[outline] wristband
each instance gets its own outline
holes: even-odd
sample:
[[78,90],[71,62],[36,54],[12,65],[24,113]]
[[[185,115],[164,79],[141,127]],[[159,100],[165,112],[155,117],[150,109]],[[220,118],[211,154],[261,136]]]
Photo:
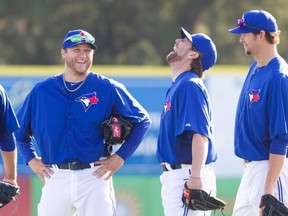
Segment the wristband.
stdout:
[[201,177],[195,177],[190,175],[189,178],[192,179],[199,179],[200,181]]

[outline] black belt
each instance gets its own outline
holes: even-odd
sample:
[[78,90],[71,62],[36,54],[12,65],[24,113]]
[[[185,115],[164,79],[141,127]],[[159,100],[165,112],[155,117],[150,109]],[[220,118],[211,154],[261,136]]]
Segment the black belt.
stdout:
[[[167,171],[179,169],[183,168],[183,165],[181,164],[173,164],[175,165],[166,163],[161,163],[161,166],[163,171]],[[192,165],[187,165],[190,166]]]
[[54,164],[50,166],[56,168],[60,169],[77,170],[81,170],[94,167],[96,166],[100,166],[100,164],[90,163],[73,162],[71,163],[55,164]]

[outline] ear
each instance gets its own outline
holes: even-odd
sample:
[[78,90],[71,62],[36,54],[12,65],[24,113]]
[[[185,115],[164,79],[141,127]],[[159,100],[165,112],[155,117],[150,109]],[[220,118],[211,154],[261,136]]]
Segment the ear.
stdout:
[[193,59],[197,59],[199,57],[199,53],[195,51],[191,50],[191,52],[189,54],[188,58],[192,60]]
[[68,51],[62,48],[61,49],[61,54],[62,60],[64,60],[67,52]]
[[259,34],[261,38],[261,39],[265,39],[265,33],[266,35],[265,31],[261,30]]

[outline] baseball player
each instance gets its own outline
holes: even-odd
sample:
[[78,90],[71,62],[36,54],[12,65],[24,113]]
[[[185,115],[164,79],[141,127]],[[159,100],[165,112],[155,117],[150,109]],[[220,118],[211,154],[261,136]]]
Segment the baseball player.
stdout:
[[[184,206],[181,200],[184,184],[187,180],[188,189],[202,189],[212,195],[216,196],[216,178],[213,170],[209,164],[215,161],[217,157],[214,144],[213,133],[213,123],[211,106],[209,96],[206,88],[203,82],[203,72],[207,70],[216,63],[217,55],[216,47],[213,42],[207,35],[200,33],[191,35],[183,28],[181,28],[181,38],[175,40],[174,50],[167,55],[166,59],[171,68],[172,76],[172,84],[167,92],[162,112],[158,140],[157,157],[162,166],[163,172],[160,177],[162,188],[161,193],[165,216],[189,216],[203,215],[204,211],[193,211]],[[210,216],[210,211],[205,213]]]
[[15,143],[14,131],[19,128],[19,124],[10,101],[7,94],[1,84],[0,87],[0,143],[1,151],[4,167],[4,177],[3,181],[8,182],[14,185],[17,185],[17,151]]
[[[64,62],[64,72],[39,83],[33,88],[26,98],[17,115],[20,123],[20,128],[16,134],[17,144],[26,162],[39,177],[44,184],[41,198],[38,208],[38,216],[68,216],[75,215],[82,216],[101,215],[110,216],[115,215],[115,199],[111,176],[122,166],[125,160],[133,154],[145,135],[150,125],[150,119],[146,111],[133,97],[122,84],[90,71],[96,46],[94,37],[86,31],[78,29],[69,31],[64,38],[61,51],[62,58]],[[103,134],[101,130],[101,123],[108,118],[112,113],[124,116],[133,124],[133,129],[128,139],[115,154],[111,154],[107,145],[104,145]],[[34,138],[39,148],[40,155],[36,155],[33,140]]]
[[262,10],[252,10],[245,13],[238,21],[238,27],[229,30],[230,33],[236,34],[240,34],[240,42],[244,47],[245,54],[252,56],[255,60],[251,65],[242,89],[239,99],[236,116],[235,129],[235,154],[244,160],[245,166],[244,173],[238,191],[234,207],[233,216],[241,216],[245,215],[249,216],[262,215],[259,209],[260,200],[262,195],[267,194],[271,194],[288,207],[288,163],[287,156],[288,134],[288,67],[286,61],[277,53],[277,46],[280,41],[280,32],[275,19],[269,12]]

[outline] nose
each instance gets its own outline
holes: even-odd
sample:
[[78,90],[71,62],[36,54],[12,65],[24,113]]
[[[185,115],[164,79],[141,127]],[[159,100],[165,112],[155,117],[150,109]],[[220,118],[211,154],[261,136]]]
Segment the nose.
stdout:
[[185,38],[178,38],[175,40],[181,42],[185,41]]
[[180,44],[179,43],[184,41],[184,39],[179,38],[178,37],[175,41],[176,44]]
[[82,57],[86,57],[87,55],[86,51],[84,50],[82,51],[78,54]]
[[241,34],[239,40],[240,44],[241,43],[244,41],[243,36],[243,34]]

